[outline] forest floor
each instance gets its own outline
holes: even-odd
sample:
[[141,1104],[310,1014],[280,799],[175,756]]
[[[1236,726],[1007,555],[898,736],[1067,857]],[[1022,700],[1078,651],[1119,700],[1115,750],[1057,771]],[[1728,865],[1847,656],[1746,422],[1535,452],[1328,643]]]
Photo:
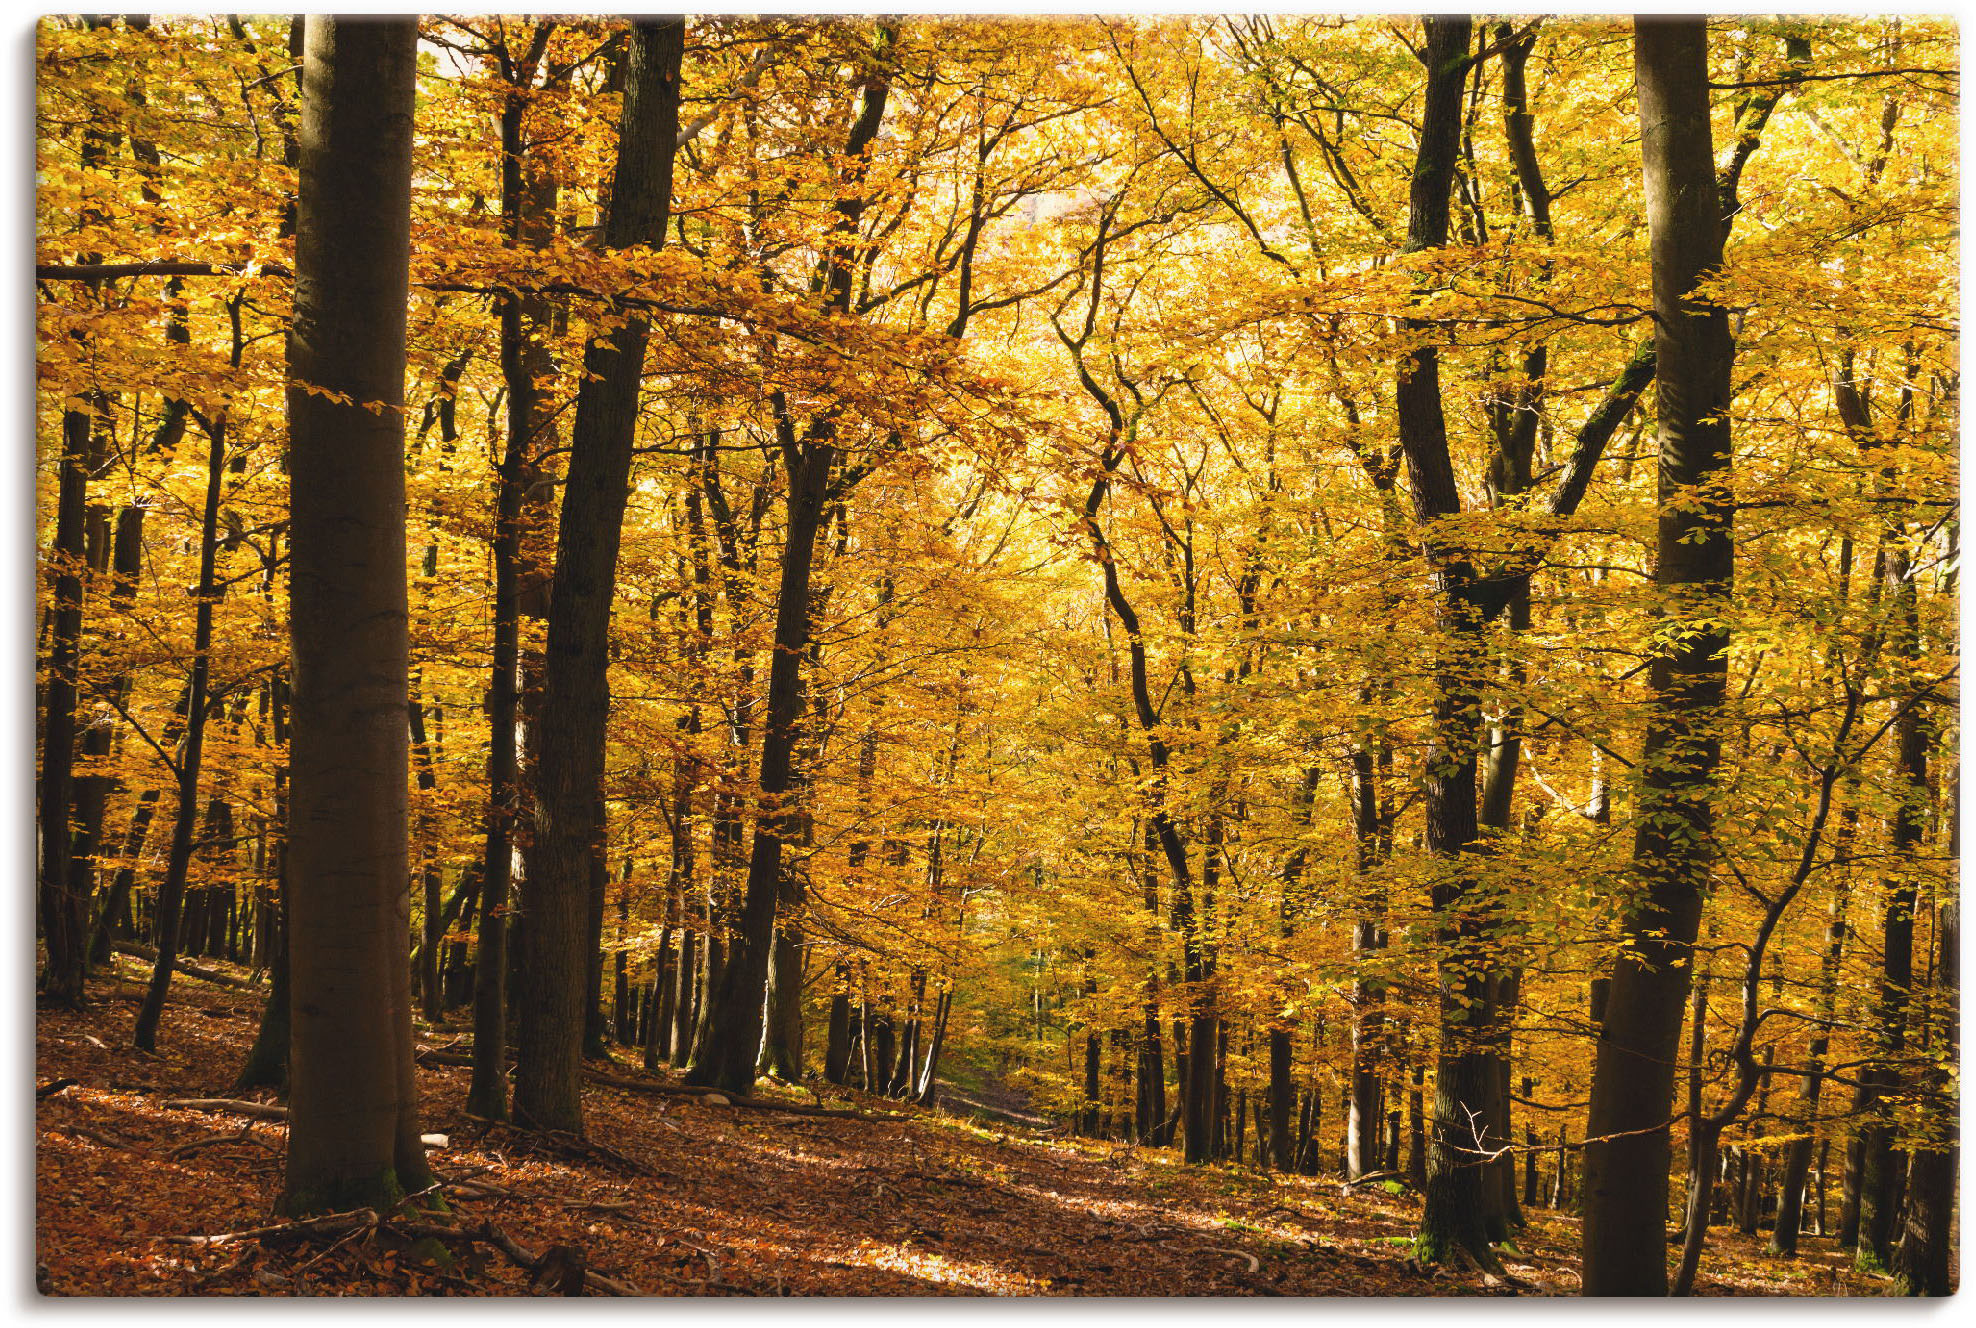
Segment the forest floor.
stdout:
[[[1274,1177],[1235,1167],[1186,1168],[1173,1152],[1078,1140],[833,1091],[829,1105],[864,1107],[870,1120],[794,1115],[591,1085],[585,1100],[589,1137],[606,1146],[586,1158],[465,1115],[466,1068],[422,1066],[423,1129],[448,1138],[430,1154],[459,1228],[490,1223],[527,1252],[574,1246],[592,1271],[651,1295],[1231,1295],[1368,1296],[1577,1293],[1576,1219],[1536,1209],[1518,1250],[1503,1252],[1508,1280],[1422,1269],[1408,1257],[1419,1200],[1369,1185],[1346,1190],[1335,1177]],[[42,1011],[38,1018],[38,1083],[73,1079],[37,1107],[37,1282],[50,1295],[296,1295],[527,1294],[529,1275],[491,1252],[439,1268],[370,1228],[315,1242],[174,1243],[265,1226],[280,1185],[285,1124],[222,1111],[167,1107],[171,1099],[224,1096],[256,1030],[261,993],[179,981],[153,1057],[128,1046],[139,988],[127,960],[125,980],[94,986],[95,1004],[83,1014]],[[1702,1267],[1703,1294],[1788,1295],[1886,1294],[1887,1281],[1854,1273],[1828,1239],[1807,1237],[1797,1263],[1764,1257],[1758,1240],[1715,1231]]]

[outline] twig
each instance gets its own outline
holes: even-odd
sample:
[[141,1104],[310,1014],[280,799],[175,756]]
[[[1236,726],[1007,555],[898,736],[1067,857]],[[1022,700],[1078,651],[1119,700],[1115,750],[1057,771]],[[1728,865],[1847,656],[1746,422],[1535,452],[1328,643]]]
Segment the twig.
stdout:
[[363,1208],[240,1231],[209,1236],[189,1235],[164,1235],[156,1238],[168,1244],[202,1247],[216,1247],[248,1241],[260,1241],[302,1239],[313,1235],[345,1234],[352,1229],[361,1229],[377,1225],[379,1219],[374,1209]]
[[1261,1267],[1260,1260],[1255,1256],[1245,1251],[1221,1247],[1203,1246],[1190,1247],[1199,1252],[1215,1253],[1239,1258],[1246,1259],[1249,1265],[1248,1271],[1252,1274],[1258,1273]]
[[709,1277],[705,1285],[711,1287],[717,1287],[723,1285],[720,1262],[714,1252],[704,1247],[678,1239],[676,1243],[696,1252],[705,1258],[709,1266]]
[[254,1135],[251,1121],[236,1132],[207,1136],[174,1146],[166,1152],[166,1157],[177,1158],[206,1147],[221,1144],[246,1142],[269,1148],[276,1147],[269,1141],[261,1139]]
[[56,1132],[80,1137],[101,1145],[148,1157],[156,1156],[153,1152],[135,1143],[104,1131],[73,1123],[68,1123],[55,1127]]

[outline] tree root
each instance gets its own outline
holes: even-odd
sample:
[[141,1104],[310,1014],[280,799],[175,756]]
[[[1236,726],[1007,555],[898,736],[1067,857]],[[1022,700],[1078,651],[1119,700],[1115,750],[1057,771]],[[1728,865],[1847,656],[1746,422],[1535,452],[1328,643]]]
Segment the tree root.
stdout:
[[564,1131],[535,1129],[504,1122],[485,1121],[476,1123],[476,1131],[481,1137],[494,1132],[513,1137],[515,1141],[530,1150],[579,1162],[592,1162],[633,1175],[648,1176],[662,1174],[642,1160],[585,1137]]

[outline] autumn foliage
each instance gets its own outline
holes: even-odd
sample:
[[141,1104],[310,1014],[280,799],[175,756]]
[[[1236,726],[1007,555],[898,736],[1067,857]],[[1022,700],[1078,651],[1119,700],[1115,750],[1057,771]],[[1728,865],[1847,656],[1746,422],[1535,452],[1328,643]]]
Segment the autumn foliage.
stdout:
[[[1733,464],[1704,483],[1662,492],[1650,245],[1630,22],[1269,18],[1052,20],[695,18],[686,24],[663,245],[608,236],[629,59],[620,19],[424,18],[419,23],[404,430],[410,641],[408,934],[422,1047],[465,1038],[483,946],[505,943],[495,1007],[527,990],[544,698],[560,695],[551,592],[588,348],[645,330],[610,612],[600,839],[582,860],[584,1053],[740,1090],[721,1011],[752,1002],[773,1083],[834,1085],[870,1112],[1014,1100],[1090,1143],[1001,1163],[982,1137],[842,1122],[815,1147],[772,1112],[646,1129],[660,1100],[589,1087],[581,1125],[737,1208],[756,1201],[715,1159],[729,1147],[835,1175],[872,1152],[925,1210],[1029,1204],[1061,1166],[1129,1243],[1166,1200],[1137,1160],[1130,1195],[1099,1173],[1107,1148],[1153,1147],[1189,1216],[1155,1235],[1197,1270],[1160,1291],[1255,1291],[1250,1241],[1229,1256],[1191,1161],[1350,1180],[1406,1234],[1459,1174],[1481,1244],[1425,1231],[1420,1256],[1493,1281],[1528,1216],[1559,1260],[1571,1242],[1598,1033],[1647,879],[1637,845],[1662,660],[1721,637],[1704,895],[1670,1107],[1671,1203],[1637,1218],[1642,1241],[1682,1228],[1696,1138],[1718,1241],[1859,1261],[1862,1288],[1946,1291],[1957,1098],[1958,38],[1943,19],[1712,20],[1705,40],[1723,259],[1691,296],[1729,324]],[[37,397],[42,996],[62,1037],[131,1038],[186,1056],[188,971],[159,977],[149,1039],[105,966],[157,950],[285,996],[283,897],[291,710],[287,331],[293,310],[300,44],[284,18],[46,19],[37,31]],[[891,1272],[870,1289],[1139,1291],[1103,1273],[1024,1265],[961,1217],[888,1263],[853,1253],[899,1233],[846,1227],[829,1258]],[[1663,576],[1666,520],[1733,511],[1733,582],[1713,598]],[[666,1203],[667,1272],[631,1282],[677,1290],[780,1290],[774,1259],[692,1257]],[[93,1059],[71,1124],[152,1109],[117,1096],[117,1058]],[[772,841],[773,935],[749,939],[749,864]],[[560,1193],[608,1228],[646,1183]],[[215,1233],[255,1226],[258,1193],[182,1220]],[[146,1270],[104,1270],[115,1290],[202,1290],[210,1259],[167,1287]],[[114,1125],[141,1152],[178,1146],[177,1116]],[[198,1062],[224,1092],[248,1052],[243,1031]],[[254,1159],[281,1131],[257,1126],[204,1157]],[[464,1129],[465,1071],[423,1089]],[[1430,65],[1449,42],[1442,161]],[[1293,1295],[1348,1291],[1334,1270],[1282,1282]],[[1420,445],[1430,365],[1441,458]],[[798,1188],[775,1220],[807,1231]],[[496,942],[482,903],[500,862]],[[787,770],[763,770],[780,724]]]

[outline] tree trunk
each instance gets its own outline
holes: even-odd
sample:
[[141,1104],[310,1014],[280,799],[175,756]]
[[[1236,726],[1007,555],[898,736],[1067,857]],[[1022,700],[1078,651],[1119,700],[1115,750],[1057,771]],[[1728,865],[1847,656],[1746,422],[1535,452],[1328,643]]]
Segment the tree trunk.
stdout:
[[849,965],[840,962],[835,967],[836,990],[833,995],[828,1015],[824,1075],[826,1082],[843,1086],[847,1081],[850,1057],[851,1003],[848,986],[850,977]]
[[938,1068],[944,1045],[953,996],[953,990],[949,987],[938,994],[932,1034],[913,1100],[922,1106],[930,1108],[936,1106],[938,1090]]
[[[81,394],[88,408],[67,408],[62,413],[55,527],[50,555],[50,589],[47,681],[43,696],[42,757],[36,793],[40,837],[38,900],[46,958],[41,987],[47,1000],[78,1010],[83,1005],[87,963],[88,896],[76,897],[72,859],[71,819],[76,791],[74,770],[83,604],[89,518],[87,491],[89,476],[99,466],[99,414],[106,413],[105,394],[93,388]],[[84,171],[101,170],[114,140],[93,122],[82,129],[79,163]],[[93,206],[85,208],[81,221],[86,226],[102,225],[108,219]],[[91,281],[86,287],[93,303],[101,284]],[[93,29],[109,21],[93,16],[84,21]],[[83,262],[99,261],[100,255],[82,254]],[[76,331],[76,340],[86,341],[88,333]]]
[[[1937,1117],[1926,1145],[1915,1149],[1910,1160],[1905,1220],[1893,1267],[1897,1289],[1906,1295],[1946,1296],[1955,1292],[1951,1268],[1953,1258],[1958,1150],[1957,1100],[1946,1067],[1956,1064],[1959,1035],[1957,1005],[1959,997],[1959,903],[1951,899],[1940,908],[1937,932],[1940,961],[1936,992],[1943,1041],[1928,1077],[1930,1105]],[[1952,845],[1948,858],[1957,859]]]
[[[443,922],[441,873],[437,860],[439,847],[435,813],[427,808],[416,818],[423,906],[423,943],[419,950],[418,985],[425,1019],[436,1022],[444,1012],[438,962]],[[423,798],[430,800],[436,792],[437,780],[425,722],[424,709],[415,680],[410,692],[409,716],[410,733],[417,785]]]
[[231,1089],[236,1096],[256,1088],[266,1087],[285,1092],[288,1082],[289,1049],[291,1036],[289,938],[285,901],[286,885],[278,885],[271,903],[277,914],[273,928],[272,952],[269,963],[270,987],[255,1040]]
[[352,20],[310,17],[305,38],[293,334],[290,339],[291,617],[293,699],[289,856],[292,1012],[289,1149],[280,1210],[291,1216],[391,1205],[428,1184],[413,1076],[407,945],[408,626],[405,533],[403,389],[409,268],[409,214],[417,24],[410,18]]
[[[1417,1249],[1423,1263],[1469,1261],[1492,1272],[1500,1267],[1490,1247],[1488,1192],[1477,1156],[1496,1074],[1491,1049],[1491,948],[1470,859],[1477,839],[1477,749],[1480,733],[1476,672],[1483,618],[1469,556],[1434,533],[1435,524],[1460,512],[1441,397],[1438,348],[1430,341],[1411,351],[1398,365],[1395,398],[1399,437],[1408,465],[1415,517],[1434,573],[1439,648],[1425,788],[1427,851],[1441,861],[1432,894],[1443,957],[1438,966],[1440,1039],[1424,1200]],[[1457,158],[1472,25],[1467,16],[1424,19],[1426,81],[1420,142],[1411,182],[1407,252],[1431,251],[1448,243],[1450,196]],[[1409,321],[1410,331],[1431,332],[1430,324]]]
[[1667,598],[1667,613],[1690,624],[1651,666],[1652,709],[1644,750],[1633,859],[1642,890],[1622,919],[1625,946],[1617,963],[1593,1074],[1584,1189],[1585,1295],[1661,1295],[1668,1289],[1665,1240],[1673,1071],[1702,899],[1713,857],[1711,781],[1720,751],[1710,720],[1724,698],[1729,643],[1725,607],[1733,576],[1733,513],[1722,490],[1731,466],[1729,415],[1734,348],[1725,309],[1695,301],[1692,291],[1722,265],[1723,228],[1714,173],[1709,115],[1706,26],[1700,18],[1642,18],[1636,22],[1636,54],[1655,309],[1660,461],[1656,585]]
[[796,924],[787,923],[777,927],[772,950],[765,1011],[764,1046],[761,1068],[791,1083],[801,1082],[803,1072],[804,1035],[802,993],[804,947]]
[[684,1064],[689,1055],[695,1027],[695,995],[700,985],[700,932],[686,927],[680,936],[679,955],[674,976],[674,993],[671,1006],[672,1020],[670,1062],[676,1066]]
[[[792,783],[795,745],[804,704],[803,666],[811,639],[811,585],[816,543],[826,508],[832,471],[838,456],[834,414],[820,413],[799,433],[780,392],[774,393],[777,432],[787,478],[786,517],[758,783],[759,812],[749,858],[738,933],[719,985],[712,995],[710,1016],[687,1076],[689,1082],[744,1093],[752,1088],[762,1037],[765,996],[778,901],[783,889],[783,846],[799,838],[801,817],[784,802]],[[864,72],[859,109],[843,151],[833,242],[821,269],[828,305],[843,314],[850,313],[857,225],[865,204],[860,192],[869,151],[884,116],[891,86],[882,65],[876,62]]]
[[1292,1170],[1291,1135],[1292,1112],[1296,1092],[1293,1077],[1293,1036],[1289,1029],[1272,1028],[1268,1040],[1270,1075],[1270,1086],[1267,1105],[1268,1155],[1275,1170]]
[[[205,424],[208,440],[207,484],[200,533],[200,577],[196,592],[194,652],[188,684],[185,737],[177,762],[177,806],[165,875],[157,892],[156,957],[146,994],[136,1017],[133,1040],[138,1049],[155,1051],[157,1034],[180,945],[181,906],[194,847],[198,791],[208,714],[214,605],[220,593],[216,585],[220,496],[225,474],[227,418],[223,412]],[[234,305],[234,321],[238,328],[238,305]]]
[[[572,435],[552,589],[542,719],[539,727],[533,868],[523,886],[526,955],[520,993],[514,1114],[532,1127],[581,1132],[580,1065],[585,1022],[586,930],[593,860],[602,847],[604,828],[599,817],[609,702],[607,670],[612,593],[626,503],[648,323],[633,314],[606,339],[587,345]],[[669,212],[678,123],[684,20],[633,22],[618,154],[602,240],[609,249],[662,246]]]
[[1378,1169],[1383,1112],[1381,1071],[1385,991],[1383,983],[1366,975],[1365,966],[1385,946],[1385,891],[1368,883],[1381,858],[1381,823],[1374,753],[1362,742],[1351,751],[1352,793],[1357,862],[1363,889],[1377,890],[1353,925],[1352,946],[1356,971],[1352,991],[1352,1056],[1344,1170],[1352,1180]]
[[1160,977],[1163,951],[1160,916],[1158,857],[1161,848],[1151,820],[1142,821],[1142,852],[1140,866],[1147,958],[1146,974],[1142,994],[1142,1027],[1139,1039],[1137,1087],[1137,1131],[1140,1141],[1164,1148],[1171,1145],[1161,1014]]
[[601,1059],[607,1056],[608,1022],[603,1003],[603,979],[604,971],[603,936],[608,890],[608,873],[604,836],[608,834],[604,801],[600,790],[593,815],[598,837],[592,841],[588,862],[588,878],[582,947],[584,961],[582,1058]]
[[1411,1072],[1411,1085],[1408,1095],[1408,1150],[1407,1173],[1409,1181],[1417,1187],[1424,1187],[1427,1176],[1427,1150],[1424,1093],[1424,1070],[1416,1065]]
[[[1831,902],[1821,970],[1817,1010],[1821,1020],[1811,1038],[1801,1087],[1804,1104],[1803,1137],[1793,1141],[1786,1152],[1781,1182],[1779,1207],[1769,1246],[1769,1253],[1788,1258],[1796,1257],[1802,1219],[1802,1204],[1819,1126],[1818,1108],[1824,1081],[1824,1059],[1829,1047],[1829,1023],[1835,1011],[1838,976],[1846,931],[1848,888],[1843,876]],[[1842,829],[1840,852],[1852,837]]]
[[628,857],[621,866],[616,914],[616,942],[613,953],[612,1040],[623,1046],[639,1045],[635,1038],[637,1020],[633,991],[630,980],[627,947],[630,916],[629,903],[634,865]]
[[[1919,704],[1905,704],[1895,721],[1897,775],[1906,786],[1891,821],[1891,845],[1896,873],[1884,884],[1885,902],[1882,918],[1882,970],[1873,1006],[1876,1060],[1862,1075],[1856,1108],[1865,1119],[1859,1131],[1860,1205],[1857,1257],[1863,1267],[1890,1269],[1897,1235],[1906,1165],[1894,1148],[1895,1126],[1887,1100],[1900,1092],[1913,978],[1914,911],[1917,898],[1916,855],[1922,840],[1928,798],[1928,735]],[[1888,629],[1889,646],[1903,665],[1911,667],[1920,647],[1915,621],[1915,592],[1908,554],[1891,538],[1883,545],[1879,563],[1893,620]]]

